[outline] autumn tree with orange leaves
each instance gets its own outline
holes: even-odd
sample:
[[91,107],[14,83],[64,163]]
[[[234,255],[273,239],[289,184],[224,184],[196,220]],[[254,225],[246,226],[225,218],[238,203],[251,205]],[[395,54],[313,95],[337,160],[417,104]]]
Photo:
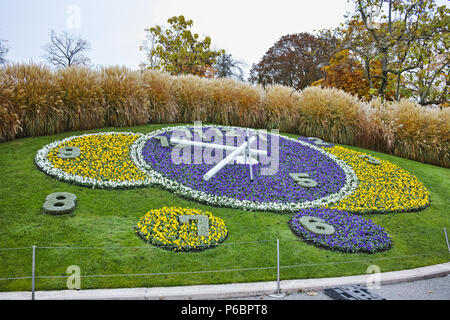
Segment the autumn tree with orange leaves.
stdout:
[[[325,77],[314,82],[312,86],[334,87],[357,96],[362,99],[366,100],[370,100],[377,91],[380,85],[381,79],[373,78],[370,82],[363,64],[356,59],[352,57],[350,51],[345,49],[336,54],[330,59],[329,64],[322,68],[325,73]],[[380,62],[376,60],[372,60],[369,66],[369,74],[372,76],[376,76],[381,74],[381,66]],[[390,77],[389,85],[385,93],[385,98],[392,101],[395,95],[395,90],[393,87],[393,77]]]

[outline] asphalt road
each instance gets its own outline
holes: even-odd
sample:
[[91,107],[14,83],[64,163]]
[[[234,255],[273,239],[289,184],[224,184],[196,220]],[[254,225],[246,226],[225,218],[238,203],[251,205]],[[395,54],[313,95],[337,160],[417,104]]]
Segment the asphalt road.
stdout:
[[[450,300],[450,277],[448,274],[447,276],[424,280],[420,280],[412,282],[408,282],[395,284],[383,285],[378,289],[371,289],[369,291],[387,300]],[[312,291],[308,292],[302,292],[289,294],[282,298],[277,298],[269,296],[259,296],[240,298],[235,298],[235,300],[332,300],[329,296],[325,295],[323,291]]]

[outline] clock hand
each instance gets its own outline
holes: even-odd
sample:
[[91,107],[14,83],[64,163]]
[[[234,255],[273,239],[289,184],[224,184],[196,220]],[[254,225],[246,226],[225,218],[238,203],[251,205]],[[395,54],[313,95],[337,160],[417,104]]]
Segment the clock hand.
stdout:
[[[203,142],[187,140],[175,138],[171,138],[170,141],[171,144],[176,144],[194,146],[211,148],[213,149],[226,150],[233,151],[237,149],[238,147],[219,144]],[[255,149],[250,149],[258,155],[262,155],[267,156],[267,151]]]
[[204,175],[203,178],[206,181],[213,177],[214,175],[226,165],[235,159],[240,153],[245,152],[246,147],[252,143],[256,140],[256,136],[252,136],[248,141],[243,143],[242,145],[238,147],[231,153],[225,158],[222,160],[215,166]]

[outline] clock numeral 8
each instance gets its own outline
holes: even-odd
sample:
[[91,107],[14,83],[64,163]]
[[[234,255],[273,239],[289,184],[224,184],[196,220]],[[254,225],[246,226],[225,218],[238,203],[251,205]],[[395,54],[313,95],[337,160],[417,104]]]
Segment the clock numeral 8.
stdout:
[[204,236],[206,238],[210,237],[209,236],[209,219],[207,216],[203,215],[182,215],[177,217],[180,223],[188,223],[193,220],[196,220],[198,225],[197,227],[197,231],[198,237]]
[[380,165],[381,163],[380,161],[370,156],[366,155],[359,155],[359,158],[366,159],[367,162],[375,165]]
[[309,178],[309,174],[307,173],[290,173],[291,178],[299,184],[300,186],[308,188],[316,187],[318,185],[316,181],[312,179]]
[[323,235],[330,235],[334,233],[335,231],[334,227],[332,225],[328,224],[323,220],[319,218],[310,216],[304,216],[299,219],[299,221],[302,225],[304,227],[309,231],[316,234]]
[[58,193],[53,193],[47,196],[45,201],[43,205],[43,209],[45,213],[55,215],[67,214],[71,213],[75,210],[77,198],[74,194],[65,192],[56,192]]

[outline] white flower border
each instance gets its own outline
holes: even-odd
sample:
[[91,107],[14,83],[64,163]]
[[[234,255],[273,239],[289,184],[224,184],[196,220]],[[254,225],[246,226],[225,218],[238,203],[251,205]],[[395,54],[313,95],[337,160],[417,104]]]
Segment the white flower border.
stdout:
[[[105,181],[81,176],[68,173],[60,169],[54,167],[48,158],[48,153],[59,145],[70,141],[77,138],[100,135],[112,135],[116,134],[127,135],[134,135],[143,136],[143,133],[125,132],[100,132],[98,133],[85,134],[77,136],[72,136],[59,141],[55,141],[45,146],[37,152],[34,160],[36,165],[45,173],[59,180],[77,184],[83,186],[87,186],[95,188],[110,188],[115,189],[122,188],[143,187],[152,185],[151,180],[147,178],[143,180],[109,181]],[[130,152],[131,154],[131,147]]]
[[[341,167],[346,175],[346,180],[344,185],[338,192],[322,198],[311,201],[296,203],[256,202],[245,200],[240,200],[232,198],[210,194],[190,188],[178,182],[166,178],[144,161],[142,151],[146,142],[151,138],[166,132],[181,129],[192,128],[192,125],[165,127],[142,136],[135,141],[130,148],[130,155],[132,160],[139,169],[147,174],[152,183],[160,186],[179,195],[201,202],[211,205],[242,209],[252,211],[294,212],[303,209],[313,207],[322,207],[336,202],[346,197],[354,192],[358,185],[359,181],[353,169],[342,160],[318,147],[314,145],[301,140],[297,140],[292,138],[272,133],[266,134],[276,135],[285,139],[299,143],[318,151],[330,158]],[[238,127],[216,125],[207,125],[207,127],[232,128],[242,128]]]

